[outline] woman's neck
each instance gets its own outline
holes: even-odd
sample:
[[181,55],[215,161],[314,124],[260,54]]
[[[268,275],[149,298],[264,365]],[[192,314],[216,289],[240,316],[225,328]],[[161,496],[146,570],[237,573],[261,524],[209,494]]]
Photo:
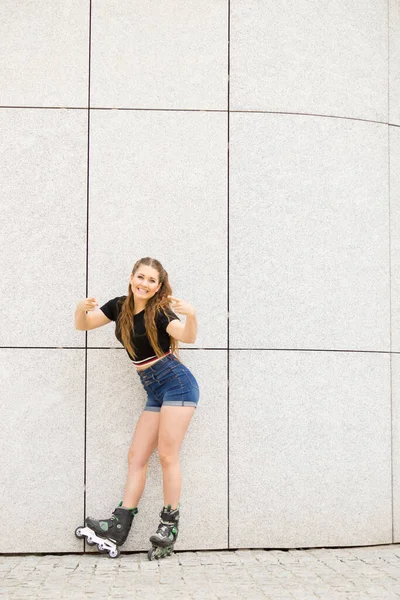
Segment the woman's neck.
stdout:
[[134,311],[134,315],[138,314],[144,310],[147,303],[141,304],[143,303],[137,302],[135,302]]

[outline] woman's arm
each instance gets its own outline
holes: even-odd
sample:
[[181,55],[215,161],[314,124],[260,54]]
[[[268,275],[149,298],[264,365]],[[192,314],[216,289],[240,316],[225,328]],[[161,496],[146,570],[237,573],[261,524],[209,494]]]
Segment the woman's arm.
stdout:
[[185,325],[176,319],[170,322],[166,329],[167,333],[175,339],[184,343],[195,343],[197,334],[197,319],[195,314],[193,315],[187,315]]
[[177,319],[171,321],[166,329],[167,333],[175,339],[184,343],[195,343],[197,334],[197,327],[198,327],[195,309],[190,304],[183,300],[181,300],[172,296],[169,296],[172,304],[172,309],[178,313],[186,316],[185,324],[183,324]]
[[95,329],[112,321],[107,318],[101,310],[96,311],[91,314],[86,314],[87,311],[94,311],[98,304],[95,298],[87,298],[78,303],[75,313],[75,329],[85,331]]

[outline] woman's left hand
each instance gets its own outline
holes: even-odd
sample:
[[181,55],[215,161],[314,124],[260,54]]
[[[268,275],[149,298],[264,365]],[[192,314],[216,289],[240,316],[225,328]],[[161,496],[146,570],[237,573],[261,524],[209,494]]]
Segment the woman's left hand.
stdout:
[[190,316],[188,315],[194,316],[196,313],[194,307],[184,300],[169,295],[168,298],[170,301],[172,305],[172,309],[176,312],[183,315]]

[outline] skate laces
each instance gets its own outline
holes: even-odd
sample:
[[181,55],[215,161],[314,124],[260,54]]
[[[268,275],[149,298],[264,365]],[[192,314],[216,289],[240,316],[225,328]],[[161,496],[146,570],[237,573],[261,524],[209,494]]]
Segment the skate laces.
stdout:
[[169,536],[170,533],[173,527],[173,525],[171,524],[167,524],[163,522],[160,522],[159,526],[156,533],[165,536]]

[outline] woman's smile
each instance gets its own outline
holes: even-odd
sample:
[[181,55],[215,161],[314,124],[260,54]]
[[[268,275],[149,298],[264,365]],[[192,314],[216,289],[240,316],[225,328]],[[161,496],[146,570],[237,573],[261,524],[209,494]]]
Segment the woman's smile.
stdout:
[[146,265],[142,265],[135,274],[131,276],[131,286],[133,294],[137,298],[142,298],[146,300],[146,302],[157,292],[161,285],[159,281],[158,272],[154,269]]

